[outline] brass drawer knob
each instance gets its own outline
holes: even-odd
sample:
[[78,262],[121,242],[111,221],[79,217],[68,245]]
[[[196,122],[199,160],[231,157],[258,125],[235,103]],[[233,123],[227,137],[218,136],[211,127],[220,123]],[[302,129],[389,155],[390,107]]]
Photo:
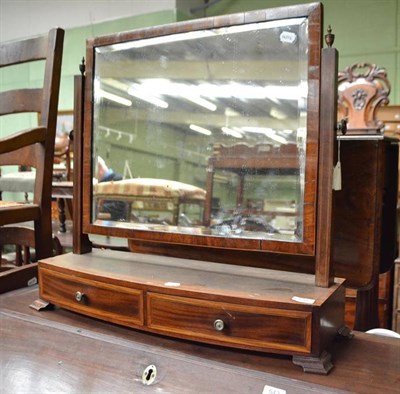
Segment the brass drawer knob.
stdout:
[[215,330],[220,331],[222,331],[223,330],[225,325],[224,324],[223,320],[219,319],[216,319],[214,322],[214,326]]
[[82,302],[84,300],[85,296],[85,294],[79,291],[78,290],[75,294],[75,300],[78,302]]

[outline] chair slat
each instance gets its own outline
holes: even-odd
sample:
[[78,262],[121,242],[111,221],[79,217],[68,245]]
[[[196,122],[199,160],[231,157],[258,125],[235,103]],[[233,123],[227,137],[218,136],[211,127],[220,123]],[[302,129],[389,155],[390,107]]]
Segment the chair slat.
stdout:
[[37,204],[26,204],[28,205],[23,205],[16,207],[10,208],[4,207],[6,208],[0,208],[0,226],[18,223],[26,222],[31,220],[35,220],[39,219],[41,213],[40,208]]
[[[38,164],[41,162],[43,155],[44,148],[44,144],[40,144],[36,143],[37,144],[25,146],[13,152],[4,153],[0,155],[0,165],[10,165],[25,166],[37,168]],[[5,146],[4,140],[0,140],[0,149],[2,148],[3,142]]]
[[[0,229],[1,240],[0,245],[14,244],[18,243],[22,246],[26,246],[35,247],[35,239],[33,231],[32,233],[32,228],[19,226],[18,228],[17,226],[9,227],[5,226]],[[1,202],[0,205],[1,207]]]
[[36,128],[33,128],[29,130],[25,130],[11,135],[0,140],[0,154],[6,153],[11,151],[15,151],[18,147],[20,148],[37,143],[43,143],[46,138],[46,133],[47,129],[44,127],[40,127]]
[[47,53],[47,36],[41,36],[24,40],[17,42],[13,41],[7,42],[0,44],[0,67],[3,67],[18,64],[24,63],[37,60],[45,60]]
[[4,115],[11,114],[27,112],[41,112],[42,98],[42,89],[25,89],[5,91],[0,93],[0,115]]

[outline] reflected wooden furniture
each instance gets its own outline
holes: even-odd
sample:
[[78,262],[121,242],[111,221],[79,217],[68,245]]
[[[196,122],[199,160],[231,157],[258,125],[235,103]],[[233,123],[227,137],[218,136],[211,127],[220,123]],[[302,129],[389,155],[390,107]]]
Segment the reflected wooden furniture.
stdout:
[[245,178],[252,175],[265,175],[276,172],[283,175],[292,174],[299,175],[299,164],[297,146],[293,144],[283,145],[276,147],[272,144],[262,144],[251,146],[241,143],[225,146],[220,144],[213,147],[212,155],[208,158],[207,175],[207,196],[204,215],[204,223],[209,225],[211,216],[214,184],[214,176],[219,171],[226,171],[231,172],[237,175],[239,179],[236,194],[236,205],[241,212],[249,214],[255,213],[245,207],[244,200]]
[[198,187],[180,182],[173,182],[168,180],[147,178],[133,178],[123,180],[104,182],[99,182],[94,185],[94,197],[96,209],[96,218],[100,220],[112,220],[112,213],[104,209],[104,204],[111,202],[125,203],[123,219],[118,219],[129,222],[140,221],[144,223],[159,223],[166,222],[172,225],[178,225],[181,221],[181,217],[185,212],[185,204],[195,204],[197,208],[195,218],[200,225],[202,219],[202,213],[206,192],[202,189]]
[[72,210],[73,190],[73,181],[54,181],[53,179],[52,186],[52,198],[57,200],[58,210],[59,230],[62,234],[66,232],[66,215],[65,210],[66,204],[69,212],[72,216],[73,208]]
[[[384,137],[384,123],[377,116],[388,102],[390,87],[385,70],[371,64],[362,63],[352,65],[339,74],[339,91],[338,118],[346,117],[348,121],[348,128],[345,136],[341,136],[340,145],[342,168],[342,190],[336,193],[335,208],[336,209],[334,239],[335,247],[334,258],[336,270],[348,270],[347,287],[357,290],[355,314],[354,318],[348,316],[348,321],[354,321],[354,328],[363,331],[383,325],[390,326],[390,312],[386,321],[379,322],[379,274],[391,271],[397,251],[396,226],[397,182],[398,174],[398,141]],[[390,307],[391,295],[385,292],[385,305],[381,306],[381,314],[385,315]],[[388,274],[381,282],[387,284],[392,275]],[[350,290],[348,296],[350,304],[353,302]]]
[[65,208],[67,207],[71,218],[72,218],[73,180],[73,130],[69,133],[65,133],[61,136],[56,136],[54,159],[53,177],[52,186],[52,199],[57,200],[58,212],[58,218],[60,226],[59,232],[66,233],[66,217]]
[[61,135],[57,135],[55,141],[54,162],[53,175],[53,179],[59,181],[72,181],[73,173],[73,130],[69,133],[65,133]]
[[[19,89],[1,92],[1,115],[5,115],[32,112],[41,113],[39,127],[19,131],[0,139],[0,165],[20,165],[34,167],[36,171],[33,202],[29,203],[10,201],[0,201],[0,239],[11,230],[2,226],[13,226],[26,222],[33,221],[34,225],[33,229],[25,230],[33,233],[31,240],[36,251],[36,258],[40,259],[53,255],[52,240],[51,205],[51,187],[56,125],[64,31],[58,28],[50,31],[48,35],[38,37],[25,40],[2,43],[0,47],[2,67],[11,66],[43,60],[45,65],[44,70],[43,87],[37,88]],[[25,241],[25,235],[20,240],[22,246]]]
[[[271,356],[244,350],[238,350],[178,340],[125,328],[60,309],[38,311],[27,306],[37,300],[37,287],[11,292],[0,296],[0,366],[3,390],[14,393],[32,391],[53,392],[56,387],[58,392],[140,392],[205,393],[256,394],[283,391],[287,393],[305,394],[314,393],[353,393],[372,394],[384,392],[394,394],[400,393],[398,382],[400,340],[357,332],[351,341],[335,341],[330,350],[336,362],[335,369],[327,376],[305,374],[285,356]],[[155,374],[154,380],[145,373],[151,365]],[[35,332],[35,340],[31,339]]]

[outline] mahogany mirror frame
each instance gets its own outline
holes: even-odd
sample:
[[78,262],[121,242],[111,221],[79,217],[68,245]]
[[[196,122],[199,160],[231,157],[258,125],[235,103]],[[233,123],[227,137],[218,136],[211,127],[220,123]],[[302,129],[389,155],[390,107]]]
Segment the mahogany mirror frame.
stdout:
[[[330,232],[322,234],[323,230],[332,217],[331,178],[334,145],[333,141],[336,106],[336,73],[324,82],[321,77],[322,29],[322,3],[311,3],[288,7],[284,7],[227,15],[140,29],[132,31],[94,38],[87,41],[86,70],[84,91],[83,120],[83,147],[82,172],[83,176],[82,195],[83,202],[82,225],[84,233],[126,238],[132,251],[151,253],[244,265],[311,273],[322,272],[323,280],[316,279],[317,284],[327,285],[330,277]],[[304,234],[302,242],[294,242],[248,239],[227,238],[212,236],[180,234],[100,226],[92,224],[91,211],[93,191],[92,154],[94,52],[96,47],[133,40],[185,32],[280,19],[295,18],[308,17],[309,59],[308,73],[307,134],[304,203]],[[328,61],[333,73],[338,60]],[[322,142],[323,140],[326,158],[320,157]],[[321,127],[327,129],[325,137],[321,137]],[[329,96],[324,102],[322,90]],[[326,201],[322,205],[317,202]]]

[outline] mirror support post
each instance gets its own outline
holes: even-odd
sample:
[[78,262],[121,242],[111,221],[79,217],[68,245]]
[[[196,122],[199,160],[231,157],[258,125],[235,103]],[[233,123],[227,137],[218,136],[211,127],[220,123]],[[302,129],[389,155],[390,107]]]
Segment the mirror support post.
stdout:
[[317,238],[315,276],[315,285],[321,287],[329,287],[333,282],[333,217],[333,173],[336,143],[337,89],[338,61],[337,49],[330,47],[322,49],[321,58],[321,73],[320,122],[318,191],[317,208]]
[[80,254],[89,253],[91,250],[91,243],[87,234],[83,233],[82,213],[83,211],[83,198],[82,194],[83,184],[83,168],[82,164],[83,156],[83,143],[84,101],[84,85],[85,81],[84,70],[84,62],[80,65],[81,75],[74,76],[74,140],[73,147],[74,151],[73,190],[73,224],[74,228],[73,235],[73,254]]

